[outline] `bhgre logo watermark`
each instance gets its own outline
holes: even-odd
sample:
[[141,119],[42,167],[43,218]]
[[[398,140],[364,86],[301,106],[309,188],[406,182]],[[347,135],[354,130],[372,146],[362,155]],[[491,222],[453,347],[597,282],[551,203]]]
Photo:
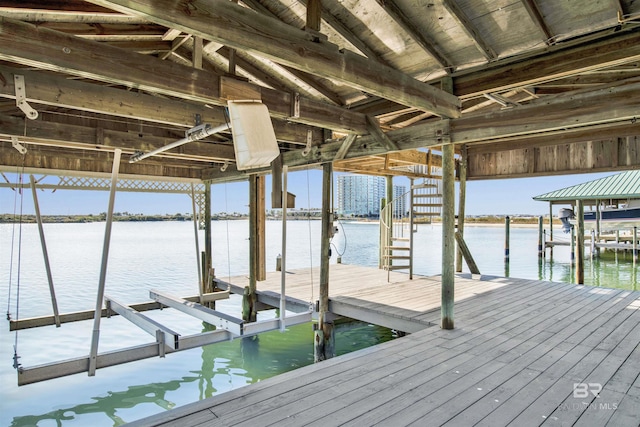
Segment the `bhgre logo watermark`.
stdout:
[[573,398],[578,399],[590,399],[587,401],[569,403],[564,403],[560,405],[560,409],[565,411],[574,410],[578,410],[583,411],[588,409],[591,410],[616,410],[618,405],[617,403],[607,402],[600,400],[600,393],[602,390],[602,385],[599,383],[573,383]]

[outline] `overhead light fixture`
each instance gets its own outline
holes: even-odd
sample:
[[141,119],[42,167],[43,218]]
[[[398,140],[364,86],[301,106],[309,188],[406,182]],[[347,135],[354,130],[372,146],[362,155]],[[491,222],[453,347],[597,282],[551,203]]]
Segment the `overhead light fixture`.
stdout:
[[230,129],[229,123],[214,127],[208,124],[203,124],[193,127],[185,132],[185,137],[172,143],[146,153],[139,152],[131,156],[128,163],[134,163],[141,160],[155,155],[187,143],[200,140],[217,133],[225,131]]

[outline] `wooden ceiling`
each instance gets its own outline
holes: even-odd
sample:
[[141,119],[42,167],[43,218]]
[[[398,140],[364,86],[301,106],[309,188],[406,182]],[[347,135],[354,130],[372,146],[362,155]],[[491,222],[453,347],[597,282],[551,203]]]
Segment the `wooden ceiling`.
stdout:
[[[480,168],[493,157],[498,169],[485,169],[484,175],[499,173],[501,152],[512,152],[505,164],[522,161],[512,150],[531,150],[562,143],[577,144],[639,135],[640,95],[640,1],[632,0],[239,0],[176,0],[0,1],[0,170],[54,170],[98,174],[110,172],[114,149],[123,149],[122,173],[129,175],[215,180],[241,179],[247,175],[235,169],[231,135],[222,133],[131,164],[125,160],[131,154],[153,150],[183,137],[185,130],[198,123],[223,124],[228,99],[260,99],[269,109],[285,164],[294,168],[342,159],[343,170],[357,169],[355,158],[372,155],[383,163],[366,161],[360,165],[380,174],[391,159],[427,158],[413,151],[384,157],[387,152],[432,148],[448,143],[468,146],[472,164]],[[15,75],[24,76],[25,102],[38,112],[38,118],[30,121],[16,103]],[[624,164],[613,160],[598,169],[640,166],[635,159]],[[548,150],[532,154],[531,161],[541,165]],[[526,162],[520,175],[533,174],[538,170]],[[24,157],[12,145],[12,140],[28,148]]]

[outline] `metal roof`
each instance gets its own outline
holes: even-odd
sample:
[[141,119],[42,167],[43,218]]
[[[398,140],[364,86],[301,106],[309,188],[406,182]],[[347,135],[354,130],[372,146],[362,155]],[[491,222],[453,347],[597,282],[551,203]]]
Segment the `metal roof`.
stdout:
[[640,198],[640,170],[634,170],[613,175],[557,190],[533,197],[534,200],[555,202],[564,201],[587,200],[628,199],[636,199]]

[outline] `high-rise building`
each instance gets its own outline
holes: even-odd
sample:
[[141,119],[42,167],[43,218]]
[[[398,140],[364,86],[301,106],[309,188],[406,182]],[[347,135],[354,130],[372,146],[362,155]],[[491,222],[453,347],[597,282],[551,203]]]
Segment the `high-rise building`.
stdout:
[[[337,208],[338,214],[348,216],[350,215],[364,217],[379,217],[381,200],[386,197],[386,183],[384,177],[361,175],[339,175],[337,181]],[[407,213],[405,197],[395,201],[394,208],[397,212]],[[394,199],[405,193],[405,186],[394,186],[393,193]]]

